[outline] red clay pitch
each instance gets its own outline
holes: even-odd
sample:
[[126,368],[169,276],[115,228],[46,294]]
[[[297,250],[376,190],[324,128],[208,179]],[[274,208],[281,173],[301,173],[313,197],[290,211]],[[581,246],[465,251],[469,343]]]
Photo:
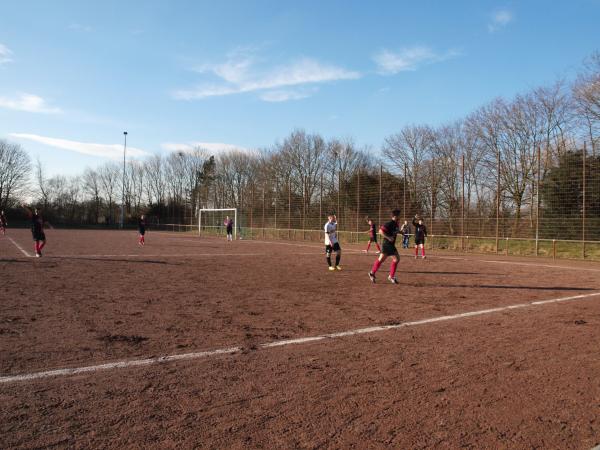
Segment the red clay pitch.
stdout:
[[[366,276],[376,255],[364,255],[357,246],[344,246],[341,272],[328,272],[321,244],[294,242],[266,242],[200,239],[192,235],[148,232],[146,247],[139,248],[135,232],[47,230],[48,244],[41,259],[27,258],[19,248],[32,255],[33,243],[27,230],[10,230],[0,241],[0,378],[64,369],[238,347],[239,351],[195,359],[0,383],[0,448],[180,447],[229,448],[457,448],[590,448],[600,442],[600,349],[600,265],[561,261],[502,259],[429,253],[426,261],[404,253],[399,266],[399,286],[387,283],[388,261],[379,272],[376,286]],[[265,348],[262,344],[384,325],[392,325],[525,303],[575,296],[582,298],[357,335]]]

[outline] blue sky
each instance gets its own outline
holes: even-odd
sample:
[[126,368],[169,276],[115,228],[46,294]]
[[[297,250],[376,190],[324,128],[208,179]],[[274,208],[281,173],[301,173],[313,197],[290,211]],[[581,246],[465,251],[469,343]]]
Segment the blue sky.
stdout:
[[0,0],[0,138],[20,143],[35,158],[39,157],[49,173],[76,174],[109,160],[122,158],[123,131],[127,129],[129,155],[140,157],[200,143],[210,148],[253,148],[270,146],[298,127],[330,137],[348,137],[378,153],[384,138],[408,124],[427,123],[434,125],[458,119],[497,96],[507,97],[562,78],[573,79],[584,58],[600,48],[600,0],[546,1],[328,1],[114,1],[90,2],[57,0],[24,2]]

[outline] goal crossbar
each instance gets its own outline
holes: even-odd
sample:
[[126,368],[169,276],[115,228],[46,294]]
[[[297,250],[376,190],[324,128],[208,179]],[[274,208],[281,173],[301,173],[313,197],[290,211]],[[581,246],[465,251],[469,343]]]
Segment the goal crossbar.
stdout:
[[198,225],[199,237],[202,232],[202,213],[213,212],[220,212],[229,211],[233,212],[234,221],[233,224],[233,239],[236,240],[237,238],[237,230],[238,226],[237,221],[237,208],[202,208],[198,210]]

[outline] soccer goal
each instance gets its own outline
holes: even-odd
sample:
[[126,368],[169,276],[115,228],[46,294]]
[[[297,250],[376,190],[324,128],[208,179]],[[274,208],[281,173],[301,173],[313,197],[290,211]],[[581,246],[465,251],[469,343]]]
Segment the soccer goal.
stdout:
[[208,235],[226,235],[225,219],[229,216],[233,221],[233,239],[236,240],[237,236],[238,223],[237,208],[203,208],[198,210],[198,227],[199,235],[205,234]]

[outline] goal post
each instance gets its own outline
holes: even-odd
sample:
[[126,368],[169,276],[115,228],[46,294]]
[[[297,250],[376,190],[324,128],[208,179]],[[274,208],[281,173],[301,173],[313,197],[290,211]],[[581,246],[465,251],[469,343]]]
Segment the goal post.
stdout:
[[[203,226],[206,228],[214,227],[214,225],[209,225],[207,219],[208,213],[221,213],[221,216],[219,220],[220,225],[222,228],[223,222],[222,220],[226,215],[233,216],[233,239],[236,240],[237,238],[238,221],[237,212],[237,208],[202,208],[198,210],[198,233],[201,237]],[[226,214],[228,212],[231,214]]]

